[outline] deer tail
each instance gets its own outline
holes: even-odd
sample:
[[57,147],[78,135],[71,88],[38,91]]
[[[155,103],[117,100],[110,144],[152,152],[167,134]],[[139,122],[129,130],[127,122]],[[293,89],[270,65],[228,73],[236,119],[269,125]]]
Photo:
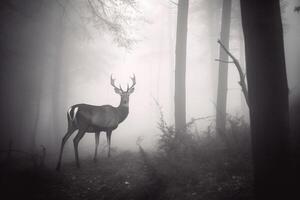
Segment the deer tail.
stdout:
[[72,106],[72,108],[71,106],[67,112],[67,117],[69,126],[72,125],[76,125],[76,114],[78,110],[78,107],[76,106]]

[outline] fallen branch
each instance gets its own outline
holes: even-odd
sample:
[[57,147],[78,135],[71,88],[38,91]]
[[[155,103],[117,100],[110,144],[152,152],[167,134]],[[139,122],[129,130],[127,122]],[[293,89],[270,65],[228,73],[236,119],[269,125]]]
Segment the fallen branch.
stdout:
[[216,60],[216,61],[223,62],[234,63],[239,73],[240,78],[239,85],[241,86],[243,94],[244,94],[245,99],[248,106],[249,107],[248,91],[247,86],[245,80],[245,76],[240,65],[238,61],[229,51],[219,39],[218,42],[223,50],[225,51],[232,60],[233,61],[225,61],[217,59]]

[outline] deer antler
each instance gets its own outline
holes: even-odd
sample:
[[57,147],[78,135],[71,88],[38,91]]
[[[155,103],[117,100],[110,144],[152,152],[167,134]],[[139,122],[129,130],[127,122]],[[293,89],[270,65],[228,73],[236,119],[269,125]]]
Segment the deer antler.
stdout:
[[114,88],[118,88],[115,86],[115,78],[114,80],[111,73],[111,78],[110,76],[111,80],[111,84]]
[[121,84],[119,84],[119,89],[123,92],[124,92],[121,86]]
[[[119,83],[119,87],[118,88],[115,84],[115,78],[114,80],[111,73],[111,85],[117,90],[123,93],[125,92],[122,88],[120,84]],[[136,83],[135,74],[132,75],[134,76],[129,78],[132,80],[132,85],[130,88],[128,83],[127,85],[127,89],[126,92],[127,92],[134,87]]]
[[132,75],[134,76],[129,78],[132,80],[132,85],[130,88],[128,84],[127,85],[127,91],[128,91],[134,87],[136,83],[136,81],[135,74]]
[[120,84],[118,88],[115,84],[115,78],[114,80],[111,73],[111,84],[115,89],[123,92],[122,87],[121,89],[121,85]]

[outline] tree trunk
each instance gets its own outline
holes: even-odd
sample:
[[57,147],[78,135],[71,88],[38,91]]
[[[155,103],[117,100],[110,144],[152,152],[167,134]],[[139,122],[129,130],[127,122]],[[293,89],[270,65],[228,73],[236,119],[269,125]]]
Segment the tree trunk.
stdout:
[[246,64],[248,84],[252,143],[252,148],[254,167],[254,182],[256,199],[293,199],[288,197],[291,193],[288,191],[291,181],[289,176],[290,168],[288,150],[289,124],[289,116],[288,89],[285,62],[282,25],[279,0],[268,0],[264,1],[254,0],[241,0],[242,22],[245,41]]
[[63,63],[64,33],[64,23],[63,25],[64,17],[64,12],[65,12],[62,8],[58,6],[56,2],[50,2],[51,9],[49,14],[50,19],[50,23],[49,39],[52,43],[51,50],[53,60],[51,63],[51,68],[52,72],[51,73],[53,77],[52,80],[51,95],[52,99],[51,100],[52,122],[52,126],[49,132],[49,135],[51,139],[51,147],[56,150],[57,147],[57,141],[60,141],[61,137],[62,130],[61,129],[65,114],[62,111],[61,98],[62,100],[61,86],[63,69],[62,65]]
[[61,16],[61,17],[57,19],[56,26],[59,32],[53,35],[57,35],[54,39],[54,45],[55,43],[54,52],[53,74],[52,93],[52,117],[53,121],[52,128],[52,132],[54,140],[54,144],[56,147],[56,142],[60,140],[61,133],[62,121],[64,115],[62,115],[62,107],[61,103],[62,93],[61,95],[62,70],[63,48],[64,44],[63,37],[64,31],[63,22],[63,16]]
[[183,133],[185,129],[186,121],[186,90],[185,86],[186,66],[186,57],[187,35],[188,13],[189,0],[179,0],[178,3],[177,24],[176,45],[175,71],[175,127],[177,135]]
[[[227,86],[228,63],[224,62],[220,62],[219,65],[219,71],[218,86],[217,95],[216,116],[216,130],[219,135],[220,136],[224,137],[224,133],[226,124],[226,115],[227,93]],[[221,35],[220,39],[227,49],[228,49],[229,45],[230,31],[231,15],[231,7],[232,1],[230,0],[223,0],[222,16],[221,29]],[[224,50],[220,47],[219,59],[223,61],[227,61],[228,60],[228,56]]]
[[[240,27],[239,30],[239,38],[240,36],[239,41],[240,45],[239,47],[240,55],[239,59],[240,61],[240,65],[245,75],[245,54],[244,39],[242,27]],[[241,112],[246,115],[248,116],[248,105],[246,103],[243,92],[241,92]],[[245,82],[247,82],[246,80]]]
[[40,104],[41,100],[40,93],[42,92],[38,92],[39,96],[38,98],[35,106],[36,106],[34,123],[32,132],[31,141],[31,146],[30,144],[31,152],[34,153],[35,153],[36,149],[36,138],[38,134],[38,127],[39,123],[38,125],[40,118]]
[[208,32],[210,43],[209,41],[210,55],[210,59],[211,81],[211,85],[214,92],[213,93],[213,98],[212,96],[213,101],[216,101],[217,94],[218,72],[217,73],[218,68],[218,64],[215,60],[218,56],[218,47],[215,42],[219,39],[220,26],[219,28],[219,18],[220,16],[218,11],[221,6],[219,5],[221,2],[217,0],[209,0],[211,1],[207,1],[206,15],[207,19]]

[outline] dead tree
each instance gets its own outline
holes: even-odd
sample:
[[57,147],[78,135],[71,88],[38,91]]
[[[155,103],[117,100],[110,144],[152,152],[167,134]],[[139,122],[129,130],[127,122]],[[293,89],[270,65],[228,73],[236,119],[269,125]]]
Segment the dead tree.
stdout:
[[234,57],[232,53],[229,52],[229,51],[219,39],[218,42],[222,48],[228,55],[232,60],[233,61],[228,61],[224,60],[216,59],[216,61],[227,63],[233,63],[236,67],[239,73],[240,81],[239,80],[239,85],[241,86],[243,94],[244,94],[245,99],[248,106],[249,107],[248,91],[247,86],[245,79],[245,74],[244,74],[240,64],[238,60]]

